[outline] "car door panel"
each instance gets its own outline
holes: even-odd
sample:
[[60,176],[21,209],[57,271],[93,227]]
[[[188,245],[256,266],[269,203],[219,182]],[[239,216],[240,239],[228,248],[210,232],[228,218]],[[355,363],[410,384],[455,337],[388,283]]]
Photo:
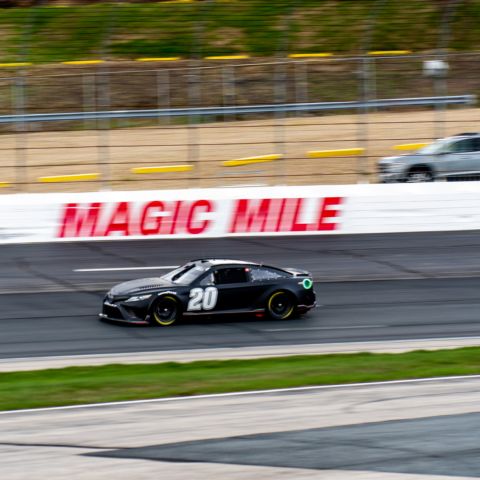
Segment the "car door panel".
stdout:
[[218,291],[218,299],[216,307],[216,311],[225,311],[232,310],[247,309],[251,299],[250,283],[246,267],[219,267],[214,272],[214,283]]
[[255,295],[251,287],[248,283],[235,283],[237,284],[217,285],[219,294],[218,297],[217,309],[222,311],[235,310],[249,310],[255,301]]
[[441,155],[439,163],[444,170],[444,176],[453,176],[464,175],[474,171],[478,168],[476,165],[476,160],[478,157],[478,152],[475,152],[476,144],[476,139],[470,138],[457,141],[450,146],[451,151],[445,155]]
[[461,154],[461,161],[459,167],[459,172],[469,175],[478,174],[480,171],[480,138],[474,138],[470,140],[470,150],[472,151],[465,152]]

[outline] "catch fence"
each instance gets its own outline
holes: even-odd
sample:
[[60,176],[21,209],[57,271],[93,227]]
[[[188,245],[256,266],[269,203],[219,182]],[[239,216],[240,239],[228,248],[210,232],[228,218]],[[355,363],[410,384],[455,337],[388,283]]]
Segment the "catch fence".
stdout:
[[[451,52],[447,47],[471,41],[474,30],[467,31],[456,12],[466,13],[463,2],[447,1],[440,6],[427,2],[374,0],[354,3],[330,2],[334,7],[311,8],[305,17],[306,2],[224,2],[209,0],[188,5],[136,6],[122,2],[88,7],[89,16],[74,9],[32,8],[11,16],[17,23],[10,25],[1,16],[0,27],[20,29],[19,41],[14,50],[6,37],[0,70],[0,127],[1,139],[0,185],[7,191],[87,190],[94,188],[157,188],[257,184],[334,184],[376,181],[376,159],[394,153],[394,145],[427,143],[444,135],[476,130],[480,116],[469,100],[480,93],[480,54]],[[397,105],[378,104],[378,99],[450,98],[462,96],[462,105],[449,105],[441,101]],[[411,25],[412,16],[431,28],[400,33]],[[429,61],[447,67],[434,75],[425,67]],[[342,111],[318,110],[318,105],[342,105]],[[386,35],[382,29],[387,18],[397,34]],[[413,41],[431,49],[426,53],[417,53]],[[332,157],[310,155],[319,151],[336,151]],[[247,24],[251,35],[244,39],[239,31]],[[61,39],[70,32],[76,32],[68,42]],[[85,58],[79,60],[77,51],[85,51]],[[166,17],[154,10],[165,7]],[[237,24],[237,31],[221,26]],[[49,50],[52,37],[57,48]],[[356,26],[345,35],[347,26]],[[335,8],[344,10],[336,16]]]

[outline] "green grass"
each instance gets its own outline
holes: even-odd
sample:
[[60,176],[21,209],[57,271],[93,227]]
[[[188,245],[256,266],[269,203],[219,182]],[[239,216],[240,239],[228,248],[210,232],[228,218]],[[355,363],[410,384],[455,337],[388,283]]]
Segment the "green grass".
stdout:
[[112,365],[97,367],[77,367],[40,371],[0,373],[0,410],[18,409],[163,397],[304,386],[420,378],[442,376],[480,374],[480,347],[451,350],[435,351],[418,351],[401,354],[372,354],[368,353],[288,357],[252,360],[205,361],[182,364],[178,363],[167,363],[151,365]]
[[[128,3],[100,4],[62,7],[42,6],[30,8],[0,9],[0,62],[30,61],[34,63],[43,63],[103,57],[122,59],[150,56],[180,56],[185,57],[230,54],[249,54],[253,56],[271,56],[279,52],[313,52],[326,51],[340,54],[361,52],[365,50],[429,50],[437,48],[442,15],[441,2],[418,0],[388,1],[379,4],[376,0],[228,0],[213,2],[132,4]],[[466,50],[476,49],[480,41],[480,2],[460,2],[451,23],[450,48]],[[369,23],[374,25],[370,35],[366,35]]]

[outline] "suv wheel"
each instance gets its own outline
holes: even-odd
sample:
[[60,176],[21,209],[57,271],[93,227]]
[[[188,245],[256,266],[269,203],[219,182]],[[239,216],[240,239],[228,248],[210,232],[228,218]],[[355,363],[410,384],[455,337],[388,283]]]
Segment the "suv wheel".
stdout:
[[412,183],[431,182],[433,181],[433,177],[432,173],[429,169],[425,168],[414,168],[409,171],[406,178],[406,183]]

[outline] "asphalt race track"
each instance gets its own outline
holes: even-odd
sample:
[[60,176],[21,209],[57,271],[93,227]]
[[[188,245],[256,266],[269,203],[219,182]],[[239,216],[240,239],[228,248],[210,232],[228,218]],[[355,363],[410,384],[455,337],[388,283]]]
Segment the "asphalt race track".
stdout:
[[[248,346],[272,346],[430,338],[479,337],[480,234],[462,233],[263,238],[181,241],[140,241],[14,245],[0,248],[3,275],[0,279],[0,359],[47,356],[203,349]],[[68,476],[81,480],[168,478],[172,480],[184,480],[196,477],[223,480],[294,478],[308,480],[398,480],[421,477],[426,480],[479,478],[480,466],[478,451],[478,407],[479,377],[314,388],[298,391],[233,394],[14,412],[0,412],[0,460],[3,478],[23,480],[26,476],[62,480]],[[200,256],[244,258],[282,266],[293,266],[310,270],[315,278],[319,307],[303,318],[282,322],[250,318],[229,318],[191,321],[168,329],[108,325],[96,319],[104,292],[115,283],[136,277],[161,275],[170,267]]]
[[[342,236],[266,237],[171,241],[121,241],[18,245],[5,245],[0,250],[2,273],[0,284],[0,358],[131,352],[137,351],[339,342],[480,336],[479,306],[480,260],[480,234],[476,232],[436,233]],[[303,318],[284,322],[243,318],[228,318],[190,322],[168,329],[118,326],[100,323],[97,318],[103,293],[115,283],[138,277],[161,275],[170,267],[203,256],[247,259],[282,266],[305,268],[314,273],[319,307]]]
[[275,480],[283,478],[305,480],[410,480],[471,479],[480,477],[478,392],[479,377],[373,384],[315,387],[309,390],[218,395],[77,407],[0,413],[0,462],[2,466],[2,479],[21,480],[27,478],[93,480],[144,480],[155,478],[178,480],[205,478],[216,480]]

